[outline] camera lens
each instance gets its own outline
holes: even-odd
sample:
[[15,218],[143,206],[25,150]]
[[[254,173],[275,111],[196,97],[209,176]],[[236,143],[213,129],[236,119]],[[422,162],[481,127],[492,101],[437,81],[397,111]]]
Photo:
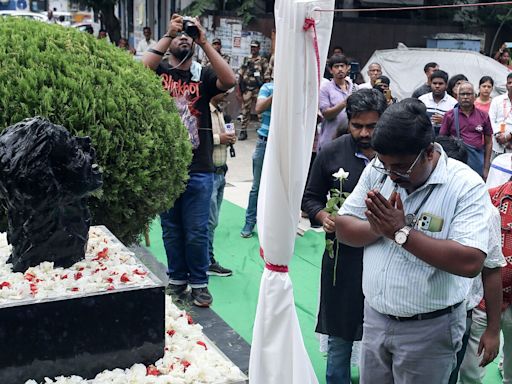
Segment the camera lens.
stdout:
[[189,20],[184,20],[183,25],[183,31],[189,36],[194,39],[198,37],[199,36],[199,32],[198,28],[193,21]]

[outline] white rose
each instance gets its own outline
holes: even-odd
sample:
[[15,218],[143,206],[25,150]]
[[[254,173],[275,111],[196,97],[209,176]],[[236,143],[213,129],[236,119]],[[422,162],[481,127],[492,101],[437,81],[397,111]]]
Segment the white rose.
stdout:
[[349,172],[345,172],[343,168],[339,168],[338,172],[332,174],[333,177],[338,180],[344,180],[348,178],[349,176]]

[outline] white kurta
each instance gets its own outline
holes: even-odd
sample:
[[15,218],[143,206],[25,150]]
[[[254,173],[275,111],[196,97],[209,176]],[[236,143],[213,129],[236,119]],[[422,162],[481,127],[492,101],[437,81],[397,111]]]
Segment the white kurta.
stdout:
[[[333,12],[317,12],[313,9],[334,9],[334,0],[277,0],[275,6],[276,44],[274,75],[275,84],[272,105],[271,124],[259,192],[257,221],[260,244],[268,263],[276,265],[288,265],[293,255],[301,202],[311,155],[317,116],[319,82],[318,73],[323,73],[331,35],[333,19]],[[259,298],[254,327],[249,369],[250,384],[306,384],[318,382],[304,345],[294,304],[292,283],[288,274],[265,269],[261,281]],[[305,18],[315,18],[320,64],[316,60],[314,30],[304,31]]]

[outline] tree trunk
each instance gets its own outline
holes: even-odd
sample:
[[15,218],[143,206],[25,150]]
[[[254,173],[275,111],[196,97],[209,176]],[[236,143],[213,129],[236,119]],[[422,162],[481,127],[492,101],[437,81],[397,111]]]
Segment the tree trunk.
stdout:
[[121,28],[120,23],[118,19],[115,15],[114,10],[115,2],[102,2],[96,5],[95,11],[99,12],[101,16],[101,21],[105,28],[112,42],[117,45],[121,37]]

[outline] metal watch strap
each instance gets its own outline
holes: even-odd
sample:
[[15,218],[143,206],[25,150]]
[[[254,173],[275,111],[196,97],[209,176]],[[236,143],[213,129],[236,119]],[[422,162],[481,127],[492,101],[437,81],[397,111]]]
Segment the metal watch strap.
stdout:
[[[407,240],[412,228],[411,226],[405,225],[405,226],[396,231],[394,237],[394,242],[401,247]],[[406,237],[406,240],[401,244],[396,241],[396,236],[399,232],[404,233]]]

